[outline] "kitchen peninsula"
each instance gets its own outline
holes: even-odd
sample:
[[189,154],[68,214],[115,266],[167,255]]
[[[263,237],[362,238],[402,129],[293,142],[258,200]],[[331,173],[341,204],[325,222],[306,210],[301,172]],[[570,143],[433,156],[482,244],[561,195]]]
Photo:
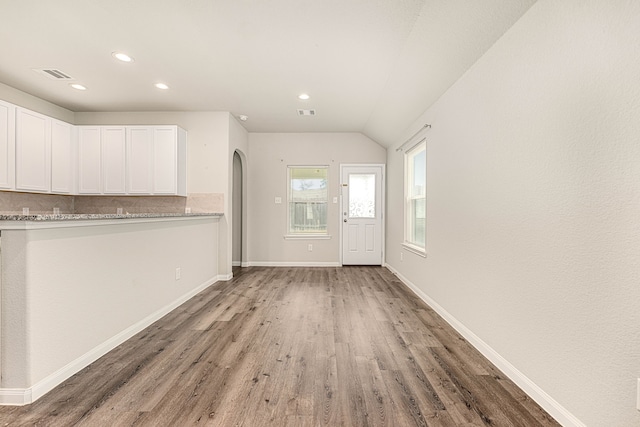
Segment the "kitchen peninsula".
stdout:
[[77,372],[220,279],[218,265],[218,223],[222,214],[215,213],[183,214],[142,213],[126,215],[109,214],[15,215],[0,215],[0,284],[2,295],[0,302],[0,368],[2,375],[0,386],[0,403],[18,405],[31,403]]

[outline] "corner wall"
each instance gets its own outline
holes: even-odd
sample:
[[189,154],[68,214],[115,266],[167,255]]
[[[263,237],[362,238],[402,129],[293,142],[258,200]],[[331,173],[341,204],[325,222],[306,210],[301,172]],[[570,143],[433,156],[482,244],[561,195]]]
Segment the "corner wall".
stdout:
[[563,416],[565,425],[630,426],[640,425],[640,413],[636,409],[636,378],[640,378],[640,285],[640,220],[640,80],[637,72],[640,68],[640,4],[636,2],[562,1],[539,1],[455,84],[404,133],[406,139],[426,122],[434,126],[424,134],[427,138],[427,259],[402,250],[403,230],[403,155],[392,148],[387,153],[387,263],[397,272],[539,388],[558,406],[547,410]]

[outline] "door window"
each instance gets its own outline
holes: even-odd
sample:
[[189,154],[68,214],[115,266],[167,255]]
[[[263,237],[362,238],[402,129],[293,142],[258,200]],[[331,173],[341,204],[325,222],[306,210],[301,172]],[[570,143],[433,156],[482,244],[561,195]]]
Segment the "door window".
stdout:
[[349,180],[348,184],[349,192],[349,218],[375,218],[375,206],[376,202],[375,197],[375,174],[349,174]]

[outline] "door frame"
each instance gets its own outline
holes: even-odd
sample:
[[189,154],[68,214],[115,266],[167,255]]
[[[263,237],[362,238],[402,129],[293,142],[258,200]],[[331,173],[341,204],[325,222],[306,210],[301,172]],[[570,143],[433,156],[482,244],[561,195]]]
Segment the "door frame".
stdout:
[[339,173],[339,197],[340,199],[338,216],[339,228],[339,258],[340,266],[343,266],[343,254],[344,250],[343,229],[343,214],[346,202],[343,196],[343,171],[345,167],[381,167],[381,210],[381,247],[382,253],[381,266],[386,266],[386,180],[386,164],[378,163],[341,163]]
[[233,219],[238,219],[233,211],[233,199],[235,195],[234,188],[237,183],[235,182],[234,159],[236,152],[239,156],[241,171],[241,185],[237,187],[240,193],[241,210],[239,218],[240,220],[240,226],[241,240],[240,238],[241,254],[240,267],[249,267],[248,256],[248,251],[247,216],[248,198],[247,159],[245,153],[239,148],[234,150],[231,159],[231,169],[230,173],[231,179],[231,185],[230,194],[231,201],[230,205],[231,211],[230,215],[232,223],[230,229],[231,240],[230,265],[233,270],[233,254],[234,230]]

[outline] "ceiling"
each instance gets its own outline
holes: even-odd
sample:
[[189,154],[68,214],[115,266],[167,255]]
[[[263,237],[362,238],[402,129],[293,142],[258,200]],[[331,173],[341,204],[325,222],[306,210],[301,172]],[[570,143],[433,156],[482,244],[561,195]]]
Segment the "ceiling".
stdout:
[[[116,111],[225,111],[249,117],[243,124],[249,132],[361,132],[387,147],[395,145],[414,121],[468,69],[502,34],[526,12],[536,0],[134,0],[0,0],[0,82],[75,112]],[[43,68],[59,69],[89,89],[83,92],[71,88],[68,81],[56,81],[31,70]],[[134,63],[119,62],[110,55],[119,50],[134,57]],[[296,109],[316,109],[315,117],[299,117]],[[169,91],[154,88],[156,82],[167,83]],[[307,92],[312,98],[303,102],[296,97]]]

